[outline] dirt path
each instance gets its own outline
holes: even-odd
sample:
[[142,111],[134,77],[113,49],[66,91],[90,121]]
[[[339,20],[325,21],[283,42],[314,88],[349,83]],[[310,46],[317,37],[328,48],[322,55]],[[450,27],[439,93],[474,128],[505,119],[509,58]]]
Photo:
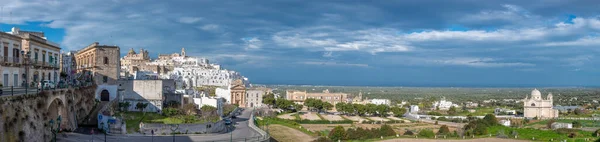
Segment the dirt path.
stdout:
[[398,139],[394,139],[379,141],[382,142],[443,142],[441,141],[446,142],[526,142],[528,141],[521,140],[509,139],[491,138],[472,139],[458,140],[449,140],[431,139],[414,139],[404,138],[400,138]]
[[269,134],[275,139],[280,142],[309,142],[315,139],[315,138],[300,131],[285,126],[274,124],[273,125],[269,125]]

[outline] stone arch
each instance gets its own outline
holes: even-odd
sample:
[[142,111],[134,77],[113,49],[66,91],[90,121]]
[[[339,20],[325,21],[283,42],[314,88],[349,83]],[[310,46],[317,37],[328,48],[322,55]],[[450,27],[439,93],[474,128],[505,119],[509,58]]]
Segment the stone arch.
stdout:
[[101,101],[110,101],[110,94],[108,90],[104,89],[103,89],[100,94]]
[[47,108],[47,119],[45,123],[46,123],[50,120],[54,120],[55,126],[58,122],[57,123],[57,118],[61,117],[62,121],[61,122],[61,128],[65,128],[70,126],[66,126],[68,120],[68,116],[67,105],[64,103],[66,103],[63,98],[59,97],[53,97],[49,99],[49,102]]
[[531,106],[536,106],[535,103],[532,103]]

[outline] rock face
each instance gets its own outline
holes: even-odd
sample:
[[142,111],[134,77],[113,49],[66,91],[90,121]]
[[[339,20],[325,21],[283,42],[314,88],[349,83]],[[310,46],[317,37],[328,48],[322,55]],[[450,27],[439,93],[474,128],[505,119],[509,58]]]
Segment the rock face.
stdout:
[[78,123],[96,115],[90,115],[90,113],[97,103],[94,97],[96,86],[74,89],[63,89],[48,91],[44,91],[37,94],[33,94],[14,96],[4,96],[0,97],[0,141],[7,142],[19,141],[38,142],[50,141],[52,138],[50,120],[54,121],[52,128],[56,129],[58,125],[57,117],[61,117],[60,129],[63,131],[71,131],[75,129]]

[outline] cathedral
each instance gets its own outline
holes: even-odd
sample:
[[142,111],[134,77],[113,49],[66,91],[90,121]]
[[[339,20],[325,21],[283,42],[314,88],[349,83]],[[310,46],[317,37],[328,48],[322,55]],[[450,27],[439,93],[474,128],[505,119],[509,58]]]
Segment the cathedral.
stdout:
[[523,101],[524,103],[524,117],[527,118],[532,118],[537,117],[541,119],[548,118],[557,118],[559,114],[558,110],[554,109],[553,108],[553,98],[551,93],[549,93],[546,99],[543,99],[539,90],[535,89],[531,92],[531,98],[527,98],[527,95]]

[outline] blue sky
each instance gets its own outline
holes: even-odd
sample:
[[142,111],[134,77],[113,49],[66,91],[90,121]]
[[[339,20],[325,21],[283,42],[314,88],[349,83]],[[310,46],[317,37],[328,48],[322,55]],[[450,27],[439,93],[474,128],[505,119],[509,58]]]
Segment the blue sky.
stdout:
[[294,0],[282,1],[278,0],[244,1],[209,0],[195,1],[191,0],[171,1],[114,0],[110,1],[98,0],[41,0],[3,1],[0,29],[7,31],[14,25],[24,30],[44,31],[50,40],[61,44],[64,50],[76,50],[98,40],[101,44],[120,45],[122,54],[133,48],[137,51],[141,48],[147,49],[153,54],[179,52],[182,47],[186,48],[188,55],[205,57],[228,68],[241,72],[254,83],[269,84],[369,85],[377,86],[600,86],[600,40],[598,36],[600,29],[600,2],[591,0],[569,1],[556,0],[534,1],[495,1],[459,0],[443,1],[433,0],[411,1],[352,1]]

